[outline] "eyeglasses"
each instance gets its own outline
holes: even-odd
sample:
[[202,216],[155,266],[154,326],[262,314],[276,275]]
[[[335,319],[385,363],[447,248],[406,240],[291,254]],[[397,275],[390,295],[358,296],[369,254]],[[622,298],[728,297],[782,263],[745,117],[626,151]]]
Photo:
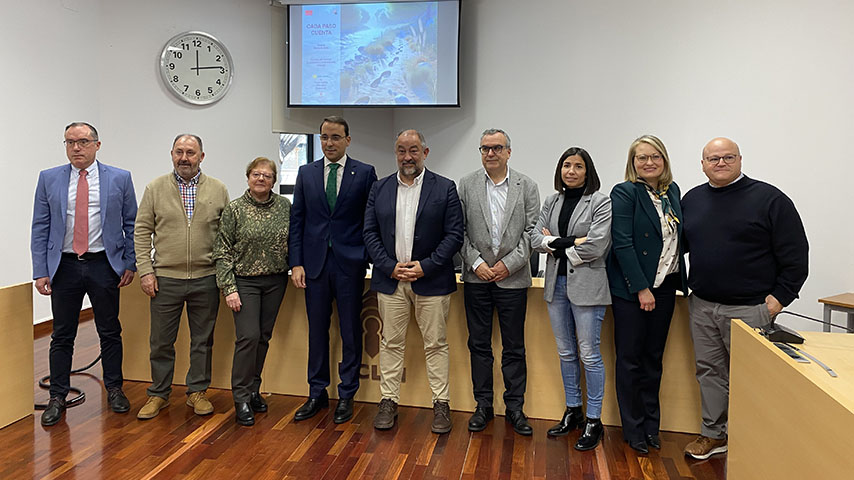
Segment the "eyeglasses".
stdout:
[[82,148],[84,148],[91,144],[97,143],[97,140],[83,139],[73,140],[75,139],[67,139],[62,142],[69,148],[73,148],[75,144],[79,145]]
[[336,134],[329,136],[331,135],[322,134],[321,136],[320,134],[320,139],[323,143],[324,142],[331,140],[331,141],[336,143],[342,141],[340,140],[346,138]]
[[273,175],[268,174],[259,172],[251,172],[250,174],[250,178],[257,180],[261,178],[265,179],[265,180],[269,181],[273,179]]
[[663,156],[659,154],[655,154],[651,155],[642,154],[640,155],[636,155],[635,158],[636,161],[642,164],[647,163],[648,160],[651,160],[656,163],[662,160]]
[[719,163],[722,159],[726,164],[730,164],[734,163],[738,156],[736,155],[726,155],[724,156],[719,156],[705,157],[704,160],[708,163],[713,165]]
[[501,154],[506,147],[503,145],[497,145],[491,146],[483,145],[478,148],[481,154],[487,155],[491,149],[495,154]]

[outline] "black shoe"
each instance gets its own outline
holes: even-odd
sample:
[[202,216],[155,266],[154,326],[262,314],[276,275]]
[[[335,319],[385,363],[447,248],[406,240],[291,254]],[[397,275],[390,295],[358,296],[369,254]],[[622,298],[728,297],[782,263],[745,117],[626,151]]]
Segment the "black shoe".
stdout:
[[108,402],[112,411],[116,413],[125,413],[129,411],[130,407],[130,403],[120,387],[108,388]]
[[533,434],[533,430],[522,410],[505,411],[505,419],[510,422],[515,432],[521,435],[529,436]]
[[310,398],[295,412],[294,420],[299,421],[308,419],[314,416],[323,408],[328,408],[328,397],[326,393],[323,393],[322,396],[315,398]]
[[41,424],[44,426],[50,426],[54,425],[60,421],[66,409],[66,400],[63,398],[55,397],[51,397],[47,407],[41,417]]
[[634,440],[632,441],[628,441],[629,446],[638,453],[643,454],[648,454],[649,452],[647,444],[644,440]]
[[468,427],[469,431],[476,432],[484,430],[489,422],[494,418],[494,411],[493,407],[477,406],[474,413],[469,420]]
[[268,406],[263,397],[257,392],[252,392],[250,396],[249,404],[253,412],[267,412]]
[[583,451],[594,449],[598,444],[602,436],[604,428],[599,418],[593,419],[587,418],[582,435],[579,438],[574,447],[576,450]]
[[340,398],[334,412],[333,421],[336,425],[337,424],[345,423],[353,417],[353,398]]
[[255,421],[254,415],[253,411],[248,402],[235,402],[236,422],[241,425],[246,426],[250,426],[254,425]]
[[646,436],[646,442],[648,446],[656,449],[661,449],[661,445],[660,438],[658,434],[649,434],[647,435]]
[[566,407],[565,411],[562,418],[559,423],[555,425],[547,431],[547,434],[551,436],[564,436],[576,428],[582,428],[585,421],[581,406],[575,407]]

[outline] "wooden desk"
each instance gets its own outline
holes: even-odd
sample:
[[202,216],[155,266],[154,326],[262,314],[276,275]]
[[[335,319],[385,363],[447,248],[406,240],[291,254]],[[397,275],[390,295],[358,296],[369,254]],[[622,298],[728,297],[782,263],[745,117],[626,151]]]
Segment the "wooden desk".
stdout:
[[2,331],[0,338],[0,362],[4,371],[0,378],[0,415],[0,428],[4,427],[34,413],[34,397],[33,386],[34,378],[33,345],[33,331],[32,282],[20,284],[0,288],[0,324]]
[[[525,412],[533,418],[559,419],[565,407],[558,355],[542,290],[542,279],[535,279],[535,285],[529,289],[526,326],[525,330],[528,377]],[[695,375],[694,356],[688,320],[687,300],[679,296],[664,356],[664,368],[661,392],[661,430],[694,433],[700,432],[700,397]],[[295,288],[289,283],[272,337],[263,375],[262,391],[291,395],[308,396],[306,369],[308,349],[304,291]],[[150,381],[149,348],[149,299],[140,291],[137,278],[132,285],[122,289],[120,319],[123,326],[124,375],[127,380]],[[470,361],[462,290],[465,286],[461,284],[452,296],[447,331],[450,354],[450,381],[451,409],[473,412],[475,405],[472,392]],[[358,401],[379,402],[379,333],[381,326],[375,295],[367,291],[362,315],[364,346],[361,386],[355,397]],[[413,319],[408,328],[401,398],[402,405],[431,407],[431,394],[427,378],[420,332]],[[234,342],[234,325],[232,313],[221,299],[215,332],[212,387],[229,389]],[[602,421],[609,425],[620,425],[614,385],[613,319],[609,308],[602,327],[601,349],[606,369],[606,385]],[[188,367],[189,332],[185,319],[181,322],[176,349],[175,383],[183,383]],[[495,407],[496,413],[503,413],[503,381],[500,369],[501,345],[497,319],[493,330]],[[341,343],[335,319],[330,330],[332,366],[330,396],[337,397],[337,365],[341,358]]]
[[799,332],[807,339],[801,348],[832,368],[839,375],[835,379],[816,363],[802,364],[796,362],[740,321],[733,321],[731,339],[731,363],[729,431],[728,478],[732,480],[750,479],[850,479],[854,473],[854,456],[852,452],[852,433],[854,429],[854,336],[839,333]]
[[[854,293],[845,293],[817,300],[824,304],[823,311],[823,320],[829,324],[832,320],[832,312],[837,311],[847,313],[847,326],[850,331],[854,330]],[[832,327],[826,324],[822,327],[824,332],[829,332]]]

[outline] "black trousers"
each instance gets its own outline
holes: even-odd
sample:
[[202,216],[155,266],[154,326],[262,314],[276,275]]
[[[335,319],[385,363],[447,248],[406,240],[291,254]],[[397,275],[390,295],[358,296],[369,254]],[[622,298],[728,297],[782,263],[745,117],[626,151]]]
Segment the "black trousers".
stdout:
[[121,387],[123,383],[121,325],[118,318],[119,308],[119,276],[112,269],[104,252],[86,254],[84,259],[78,259],[77,254],[63,254],[58,269],[51,282],[51,303],[53,318],[53,329],[49,352],[50,374],[50,397],[65,398],[69,390],[74,345],[84,295],[88,295],[92,305],[95,326],[99,336],[104,384],[106,388]]
[[248,277],[236,276],[238,292],[242,305],[240,311],[233,313],[235,324],[235,345],[232,370],[232,394],[235,402],[249,402],[251,393],[258,392],[261,384],[261,375],[277,315],[286,291],[288,278],[286,273]]
[[651,290],[655,298],[655,308],[649,312],[641,310],[639,300],[630,301],[612,295],[612,309],[614,317],[614,333],[616,357],[615,368],[616,393],[621,417],[624,438],[628,441],[637,441],[644,440],[646,435],[659,434],[660,418],[659,392],[662,373],[662,359],[675,303],[675,289],[680,284],[679,273],[668,275],[661,286]]
[[497,310],[503,350],[501,364],[505,387],[503,398],[508,411],[521,410],[523,405],[527,379],[524,334],[524,327],[527,303],[527,289],[503,289],[492,283],[466,283],[464,287],[464,301],[469,334],[468,343],[471,359],[473,393],[478,406],[491,407],[493,403],[493,363],[494,359],[492,348],[493,312]]
[[362,359],[362,328],[361,321],[362,299],[364,288],[365,271],[361,269],[354,271],[343,268],[336,260],[332,249],[328,250],[324,267],[316,279],[306,279],[305,301],[309,327],[307,377],[310,389],[309,394],[313,399],[321,396],[330,383],[330,340],[329,331],[331,320],[333,299],[337,307],[342,349],[342,360],[338,369],[340,382],[338,386],[338,398],[353,398],[360,385],[359,370]]

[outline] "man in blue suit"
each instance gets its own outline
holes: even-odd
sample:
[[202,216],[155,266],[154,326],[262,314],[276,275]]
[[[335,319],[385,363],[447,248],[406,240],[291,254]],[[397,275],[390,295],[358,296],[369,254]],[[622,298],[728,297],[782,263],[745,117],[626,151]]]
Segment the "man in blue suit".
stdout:
[[40,422],[47,427],[60,421],[65,411],[74,344],[83,297],[88,293],[100,342],[104,384],[108,392],[108,402],[113,412],[124,413],[131,407],[123,391],[121,326],[119,320],[119,289],[131,283],[136,270],[133,235],[137,204],[131,176],[128,171],[105,165],[95,159],[101,144],[96,129],[88,123],[76,122],[66,126],[64,142],[69,163],[40,172],[35,197],[32,226],[31,247],[34,285],[40,294],[50,296],[53,318],[53,330],[50,347],[50,400]]
[[449,367],[446,327],[451,295],[456,289],[453,257],[461,248],[463,240],[463,217],[461,205],[454,182],[425,169],[423,163],[429,152],[423,135],[414,129],[399,133],[395,144],[398,172],[378,181],[371,190],[366,209],[364,231],[365,243],[374,264],[370,287],[376,291],[383,325],[380,349],[381,401],[373,424],[376,429],[393,428],[397,415],[407,327],[412,307],[415,311],[415,318],[423,337],[427,374],[432,393],[434,416],[431,429],[435,433],[448,433],[451,429],[448,384]]
[[349,126],[342,117],[332,116],[321,121],[320,136],[325,158],[300,167],[296,181],[290,221],[289,252],[293,285],[304,289],[309,329],[309,346],[307,375],[310,388],[308,401],[295,413],[295,420],[306,420],[328,406],[328,393],[326,389],[330,383],[329,331],[333,299],[337,305],[342,346],[342,361],[339,367],[338,403],[333,418],[334,423],[344,423],[353,417],[353,398],[359,387],[359,372],[362,354],[362,333],[360,316],[365,275],[369,260],[362,236],[364,212],[370,190],[377,178],[374,168],[346,155],[346,150],[350,143]]

